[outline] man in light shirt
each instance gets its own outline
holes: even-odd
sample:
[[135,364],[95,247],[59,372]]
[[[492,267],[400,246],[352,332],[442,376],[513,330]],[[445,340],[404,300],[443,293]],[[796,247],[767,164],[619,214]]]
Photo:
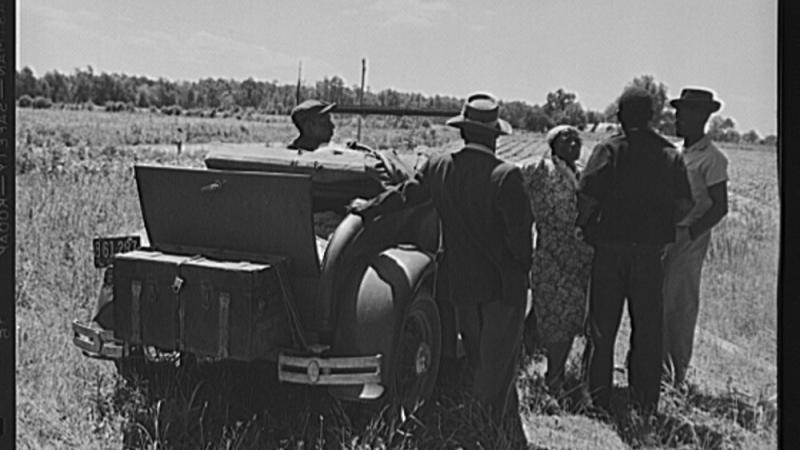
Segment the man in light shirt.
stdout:
[[712,91],[688,88],[682,90],[680,98],[671,100],[669,104],[676,109],[676,133],[684,139],[682,153],[689,177],[694,205],[687,215],[677,224],[675,243],[668,248],[665,261],[664,294],[664,364],[675,385],[684,383],[692,352],[694,335],[698,313],[702,265],[711,239],[711,230],[728,212],[727,175],[728,160],[705,132],[705,127],[710,115],[720,109],[720,101],[714,100]]

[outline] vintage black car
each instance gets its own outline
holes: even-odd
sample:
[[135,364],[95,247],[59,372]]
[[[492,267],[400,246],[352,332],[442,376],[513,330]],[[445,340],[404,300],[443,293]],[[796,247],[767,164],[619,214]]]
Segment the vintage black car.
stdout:
[[[330,147],[310,152],[252,144],[219,144],[207,155],[205,168],[136,165],[135,175],[145,229],[139,236],[95,240],[96,266],[106,265],[96,315],[91,321],[75,321],[73,343],[88,356],[113,360],[124,373],[168,355],[217,363],[227,361],[275,361],[281,382],[328,386],[331,393],[342,399],[368,401],[398,399],[409,406],[428,396],[433,389],[443,352],[455,354],[457,336],[447,310],[435,300],[439,222],[431,203],[381,217],[366,227],[359,216],[343,214],[344,207],[355,197],[368,198],[382,191],[385,184],[374,176],[375,165],[409,175],[418,157],[402,158],[390,151],[376,152]],[[344,216],[331,236],[315,236],[314,217],[329,210]]]

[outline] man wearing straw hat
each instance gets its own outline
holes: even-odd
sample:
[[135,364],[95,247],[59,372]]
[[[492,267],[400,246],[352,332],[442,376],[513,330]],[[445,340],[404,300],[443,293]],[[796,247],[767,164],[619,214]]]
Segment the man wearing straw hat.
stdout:
[[447,124],[459,129],[465,145],[457,152],[432,155],[413,178],[369,200],[357,199],[351,205],[351,212],[362,215],[366,227],[374,217],[431,199],[441,219],[444,252],[438,271],[442,287],[437,300],[450,302],[455,309],[468,361],[472,370],[471,390],[475,398],[491,411],[496,424],[511,427],[507,434],[517,446],[524,440],[514,381],[521,344],[527,296],[527,275],[530,268],[532,243],[531,230],[533,220],[520,169],[497,158],[495,154],[497,137],[511,133],[511,126],[499,117],[499,103],[490,93],[476,93],[468,97],[461,114],[448,120]]
[[669,102],[676,110],[676,134],[684,139],[682,153],[689,177],[694,205],[687,215],[677,225],[675,243],[668,248],[665,260],[664,299],[664,365],[672,374],[675,385],[684,383],[692,352],[693,340],[698,312],[702,264],[710,242],[711,230],[728,212],[727,184],[727,158],[705,133],[705,126],[711,114],[719,110],[721,105],[709,90],[688,88],[682,90],[680,97]]

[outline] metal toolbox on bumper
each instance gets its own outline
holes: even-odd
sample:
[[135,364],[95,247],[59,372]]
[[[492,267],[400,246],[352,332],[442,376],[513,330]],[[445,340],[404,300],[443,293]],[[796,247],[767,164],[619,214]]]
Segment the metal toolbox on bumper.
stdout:
[[275,358],[279,349],[292,346],[292,332],[278,273],[278,264],[283,264],[284,260],[277,258],[271,263],[217,261],[198,256],[192,257],[168,254],[150,250],[136,250],[116,256],[114,271],[114,320],[116,337],[132,344],[153,346],[166,351],[180,350],[207,357],[248,361],[263,358]]

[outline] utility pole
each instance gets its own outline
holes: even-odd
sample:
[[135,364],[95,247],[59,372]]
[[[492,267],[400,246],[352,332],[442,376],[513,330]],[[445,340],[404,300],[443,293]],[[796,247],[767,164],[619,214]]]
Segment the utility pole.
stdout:
[[[366,64],[366,58],[362,58],[361,84],[359,95],[359,106],[363,106],[363,100],[365,84]],[[361,141],[361,131],[362,117],[360,114],[358,118],[357,141]]]
[[298,76],[296,90],[296,101],[295,106],[299,104],[300,103],[301,91],[301,84],[302,64],[302,60],[299,61],[298,72]]

